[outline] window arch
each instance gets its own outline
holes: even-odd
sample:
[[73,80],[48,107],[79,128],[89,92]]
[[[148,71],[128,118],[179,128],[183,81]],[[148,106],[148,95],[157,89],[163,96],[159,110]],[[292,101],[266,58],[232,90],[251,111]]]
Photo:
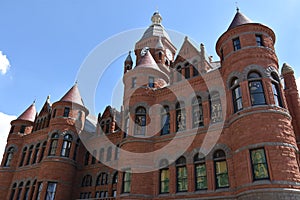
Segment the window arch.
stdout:
[[176,105],[176,132],[185,130],[186,128],[186,119],[185,106],[184,102],[178,102]]
[[118,172],[115,172],[112,179],[112,184],[117,184],[118,182]]
[[177,159],[176,164],[176,184],[177,192],[183,192],[188,190],[188,178],[187,173],[186,158],[182,156],[181,157]]
[[164,160],[161,160],[160,165],[161,168],[159,172],[160,184],[160,193],[169,193],[169,185],[170,177],[170,173],[168,165],[168,161],[166,159],[162,159]]
[[17,183],[14,183],[12,186],[12,187],[9,200],[13,200],[14,198],[17,186]]
[[265,105],[266,103],[264,91],[262,82],[260,73],[254,72],[250,72],[247,77],[248,79],[249,91],[250,95],[251,103],[252,106],[261,105]]
[[224,151],[222,150],[216,150],[213,155],[215,170],[215,174],[216,188],[225,188],[229,187],[228,169],[227,168],[226,155]]
[[209,97],[210,106],[211,118],[211,123],[221,122],[223,120],[222,107],[220,96],[219,92],[215,91],[212,91]]
[[72,143],[73,138],[70,134],[66,134],[64,137],[61,151],[61,156],[65,157],[69,157]]
[[27,150],[27,147],[24,147],[22,153],[21,161],[20,162],[19,166],[21,167],[23,165],[25,158]]
[[28,156],[27,155],[26,165],[29,165],[31,158],[33,150],[33,145],[31,145],[29,149]]
[[4,163],[4,167],[10,167],[11,162],[13,158],[13,155],[15,151],[15,148],[14,147],[10,147],[7,152],[7,154],[6,159]]
[[58,133],[54,133],[51,138],[50,150],[49,151],[49,156],[54,156],[56,155],[56,151],[58,143],[59,134]]
[[83,187],[87,187],[92,186],[92,176],[90,175],[85,175],[83,178],[81,186]]
[[239,111],[243,108],[242,99],[241,90],[240,86],[238,82],[238,77],[237,79],[236,77],[232,79],[231,83],[230,87],[231,85],[232,96],[234,112],[235,113]]
[[203,109],[202,104],[202,100],[200,96],[195,97],[192,101],[192,120],[193,124],[192,127],[195,128],[205,125],[204,124]]
[[161,110],[161,124],[162,126],[161,135],[169,134],[170,132],[170,117],[169,108],[168,106],[164,106]]
[[23,199],[26,200],[30,199],[29,198],[30,185],[30,181],[29,180],[26,184],[25,188],[24,197]]
[[145,135],[146,121],[146,109],[143,107],[138,107],[135,112],[135,135]]
[[16,200],[20,200],[21,198],[22,191],[23,187],[23,182],[21,182],[18,187],[17,197]]
[[199,153],[198,153],[194,156],[194,160],[195,176],[195,188],[196,190],[200,190],[207,189],[207,174],[205,161],[205,157],[200,157]]
[[33,157],[32,164],[35,164],[37,162],[38,156],[40,145],[40,143],[38,143],[35,148],[34,154]]
[[273,73],[275,72],[271,73],[272,80],[273,79],[271,83],[272,84],[273,98],[274,96],[275,105],[278,106],[283,107],[281,95],[280,90],[280,81],[277,75],[277,74]]

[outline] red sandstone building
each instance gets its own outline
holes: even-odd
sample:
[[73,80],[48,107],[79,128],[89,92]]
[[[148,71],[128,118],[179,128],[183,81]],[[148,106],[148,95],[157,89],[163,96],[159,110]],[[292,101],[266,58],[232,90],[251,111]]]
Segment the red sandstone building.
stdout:
[[[123,199],[131,200],[136,199],[226,199],[235,200],[270,199],[300,199],[299,145],[300,137],[300,104],[293,69],[285,63],[279,73],[278,59],[274,50],[275,34],[270,28],[262,24],[253,22],[238,11],[229,27],[217,40],[216,49],[221,61],[214,61],[206,55],[204,45],[198,49],[186,38],[178,52],[161,23],[162,17],[156,12],[152,17],[152,23],[135,46],[136,67],[134,67],[130,53],[124,62],[124,93],[122,110],[118,111],[108,106],[103,113],[99,114],[95,127],[87,118],[89,111],[84,105],[76,84],[59,100],[51,104],[48,97],[38,115],[34,103],[12,123],[0,169],[0,200],[24,200]],[[284,78],[284,87],[280,82]]]

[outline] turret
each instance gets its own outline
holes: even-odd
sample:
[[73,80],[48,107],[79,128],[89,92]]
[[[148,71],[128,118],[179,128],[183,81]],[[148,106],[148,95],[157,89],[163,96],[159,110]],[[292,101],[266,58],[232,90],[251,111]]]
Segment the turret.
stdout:
[[124,63],[124,74],[129,70],[133,69],[132,68],[133,63],[131,55],[131,51],[129,51],[128,55],[125,60]]

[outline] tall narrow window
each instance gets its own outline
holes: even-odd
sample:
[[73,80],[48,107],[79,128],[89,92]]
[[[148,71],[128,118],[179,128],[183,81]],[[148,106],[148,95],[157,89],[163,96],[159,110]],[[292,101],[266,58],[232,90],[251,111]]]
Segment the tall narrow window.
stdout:
[[95,164],[96,162],[97,150],[93,150],[92,156],[92,160],[91,164]]
[[69,157],[71,148],[72,141],[73,139],[71,135],[70,134],[66,134],[64,137],[64,138],[61,151],[61,156],[65,157]]
[[176,73],[177,75],[177,81],[181,81],[182,79],[182,70],[181,66],[178,66],[177,69]]
[[186,63],[185,66],[185,78],[188,79],[190,78],[190,70],[189,63]]
[[176,132],[185,130],[186,128],[186,119],[185,106],[184,102],[178,102],[176,105]]
[[272,87],[273,95],[276,107],[277,106],[283,107],[281,96],[280,89],[280,82],[278,77],[275,73],[271,73],[272,79],[273,79],[272,82]]
[[16,189],[17,185],[15,182],[12,187],[9,200],[13,200],[15,196]]
[[22,155],[21,160],[19,164],[19,166],[23,166],[23,165],[25,158],[27,150],[27,147],[25,147],[22,152]]
[[253,180],[269,179],[268,167],[266,158],[265,154],[265,150],[262,148],[260,149],[255,149],[250,151],[252,168],[253,174]]
[[43,187],[43,182],[38,182],[38,189],[36,194],[36,198],[34,199],[39,200],[41,199],[41,195]]
[[52,135],[51,139],[51,143],[50,147],[49,156],[54,156],[56,155],[56,151],[58,143],[58,139],[59,137],[58,133],[56,133]]
[[88,165],[89,163],[90,155],[91,154],[87,151],[85,155],[84,164],[84,165]]
[[195,65],[197,65],[197,61],[194,61],[194,65],[192,67],[193,71],[193,77],[200,75],[199,74],[199,72],[196,66]]
[[46,151],[47,142],[45,141],[42,146],[41,154],[40,154],[38,162],[40,162],[44,157],[45,149]]
[[132,83],[131,87],[134,88],[136,87],[136,83],[137,81],[136,77],[133,77],[132,79]]
[[228,169],[227,168],[226,157],[225,152],[221,150],[217,150],[214,154],[214,159],[215,173],[216,187],[219,188],[225,188],[229,187]]
[[223,120],[222,111],[221,99],[220,98],[219,92],[214,91],[214,92],[211,93],[209,99],[210,97],[210,103],[211,119],[211,123],[221,122]]
[[103,120],[100,125],[100,132],[103,133],[105,132],[105,122]]
[[23,199],[25,200],[29,200],[29,196],[30,186],[30,182],[29,180],[26,184],[25,188],[24,197]]
[[104,148],[101,148],[99,151],[99,163],[104,161]]
[[13,147],[10,147],[7,152],[6,159],[4,163],[4,167],[9,167],[13,158],[14,151],[15,151]]
[[54,109],[52,114],[52,118],[55,118],[56,114],[56,109]]
[[200,157],[198,152],[194,157],[195,176],[195,186],[196,190],[202,190],[207,189],[207,175],[205,161],[205,157],[201,158]]
[[45,200],[53,200],[55,199],[55,195],[57,184],[58,183],[52,182],[48,182],[47,190]]
[[20,129],[20,133],[23,133],[21,134],[25,133],[26,126],[25,125],[21,125]]
[[131,183],[131,173],[127,171],[128,172],[124,172],[123,175],[123,182],[122,187],[123,185],[122,189],[123,193],[130,193]]
[[160,172],[160,193],[169,193],[169,186],[170,174],[168,166],[168,161],[165,159],[163,159],[160,163],[160,169],[161,167]]
[[113,176],[112,183],[113,184],[117,184],[118,182],[118,172],[115,172]]
[[32,185],[31,192],[29,198],[29,200],[32,200],[33,198],[33,196],[35,192],[36,186],[36,182],[37,182],[35,179]]
[[154,77],[149,77],[148,85],[150,88],[154,88],[155,84],[154,86]]
[[262,35],[256,35],[256,42],[257,46],[265,46],[263,44]]
[[40,143],[38,143],[35,148],[35,150],[33,156],[32,164],[35,164],[37,162],[38,156],[40,145]]
[[240,49],[241,49],[240,39],[239,38],[235,38],[234,40],[233,38],[233,43],[234,51],[236,51]]
[[143,107],[139,107],[136,109],[135,116],[135,135],[145,135],[146,125],[146,109]]
[[86,175],[85,177],[84,175],[81,186],[83,187],[87,187],[92,186],[92,176],[90,175]]
[[107,162],[111,161],[112,155],[112,147],[110,147],[112,146],[108,147],[107,151],[106,160]]
[[241,89],[237,78],[234,78],[231,82],[231,86],[232,94],[233,104],[234,112],[236,112],[240,111],[243,107],[242,100]]
[[106,134],[110,133],[110,127],[111,121],[109,120],[107,120],[105,126],[105,132]]
[[185,157],[181,156],[176,162],[176,184],[177,192],[183,192],[188,190],[188,179],[187,172],[186,161]]
[[127,117],[125,118],[124,129],[124,138],[126,138],[129,132],[128,133],[129,129],[129,117]]
[[31,145],[29,149],[28,156],[27,155],[26,165],[29,165],[31,158],[33,150],[33,145]]
[[21,200],[21,196],[23,188],[23,182],[21,182],[18,187],[17,197],[16,200]]
[[118,160],[119,159],[120,151],[120,146],[118,143],[115,147],[115,156],[114,154],[115,158],[113,159]]
[[198,96],[192,100],[192,120],[193,124],[192,126],[193,128],[197,128],[204,125],[203,109],[202,105],[202,101],[201,97]]
[[161,124],[162,126],[161,135],[169,134],[170,132],[170,117],[169,108],[168,106],[164,106],[161,111]]
[[251,102],[252,106],[259,105],[265,105],[266,103],[263,86],[262,83],[261,79],[261,75],[255,72],[251,72],[248,76],[248,80],[250,95]]
[[80,142],[80,139],[78,138],[75,145],[75,148],[73,156],[73,160],[77,161],[76,160],[77,156]]
[[64,110],[63,117],[69,117],[70,108],[69,107],[65,107]]

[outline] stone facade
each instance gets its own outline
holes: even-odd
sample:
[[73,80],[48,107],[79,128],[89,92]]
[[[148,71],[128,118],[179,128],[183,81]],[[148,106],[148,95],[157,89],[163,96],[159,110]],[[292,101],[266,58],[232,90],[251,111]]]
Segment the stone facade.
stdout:
[[[178,52],[161,24],[162,18],[157,11],[152,17],[152,23],[135,46],[136,67],[129,53],[124,63],[124,89],[123,104],[120,111],[109,106],[94,120],[89,115],[89,110],[84,105],[76,83],[59,101],[51,104],[49,97],[38,115],[33,102],[12,124],[0,169],[0,199],[10,200],[49,199],[122,199],[126,200],[141,199],[188,199],[193,200],[210,199],[246,200],[251,199],[300,199],[299,145],[300,133],[300,102],[293,70],[289,65],[284,64],[280,74],[278,60],[274,49],[275,34],[268,26],[253,22],[238,10],[227,31],[217,40],[216,49],[221,61],[214,61],[206,55],[203,43],[198,49],[186,38]],[[281,83],[280,78],[284,78],[284,88]]]

